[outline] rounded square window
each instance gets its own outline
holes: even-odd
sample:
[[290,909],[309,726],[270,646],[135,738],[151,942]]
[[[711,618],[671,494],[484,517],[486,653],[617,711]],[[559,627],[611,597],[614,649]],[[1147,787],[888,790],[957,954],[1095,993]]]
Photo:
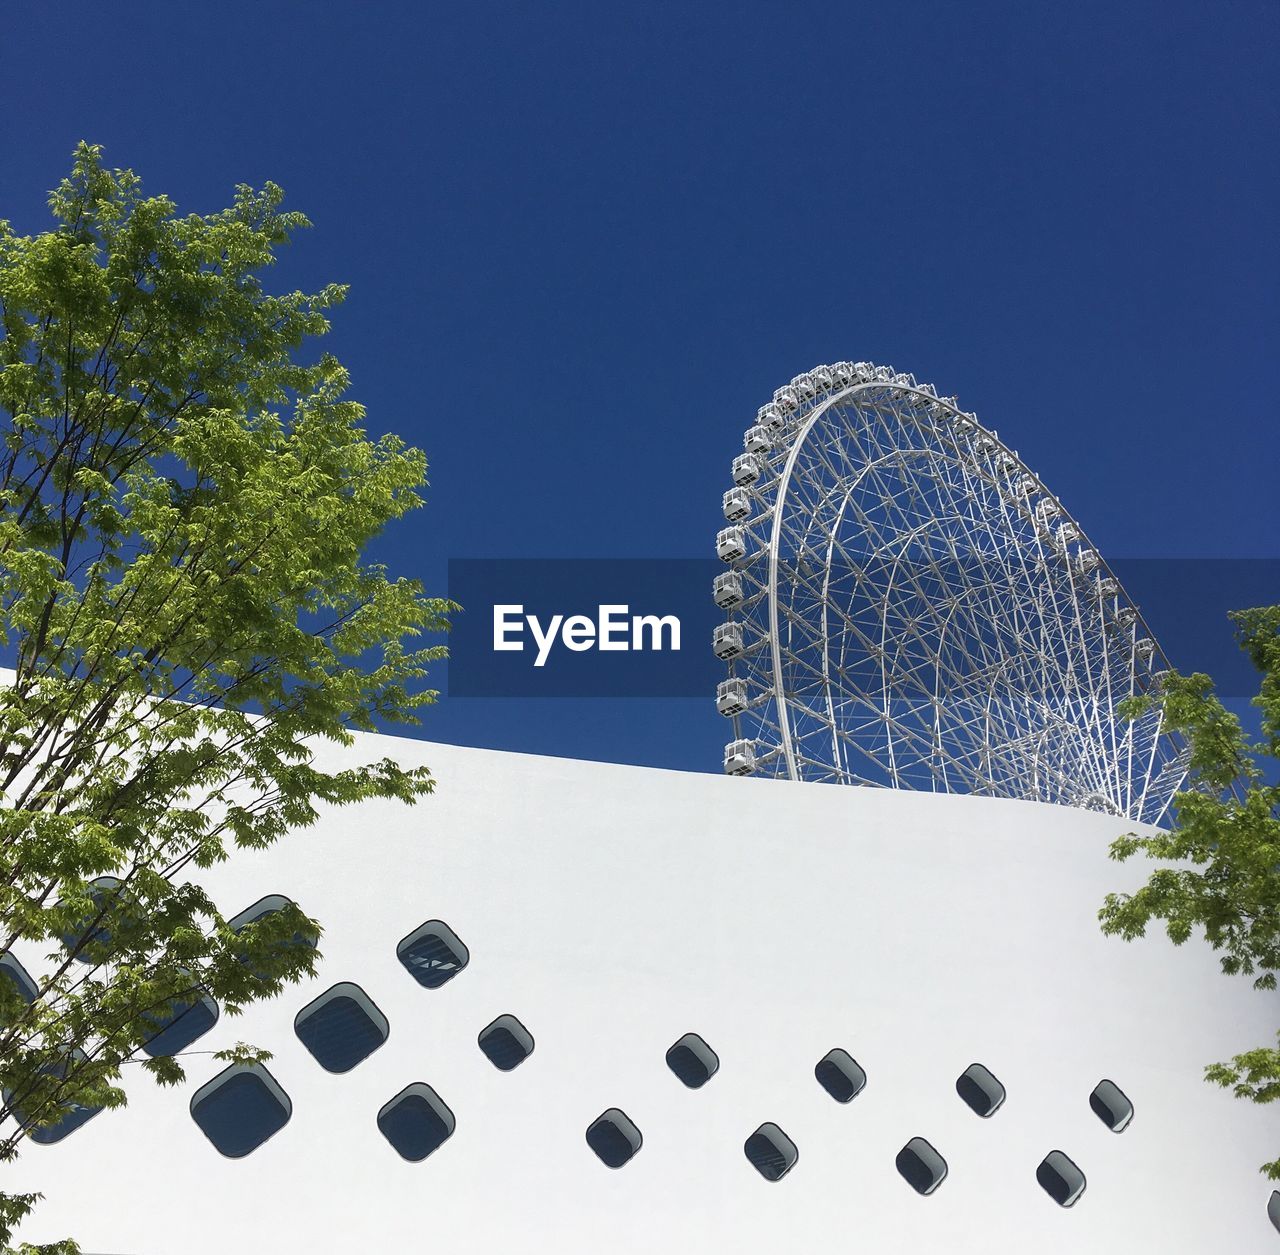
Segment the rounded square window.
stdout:
[[[0,956],[0,990],[15,996],[24,1004],[28,1006],[36,999],[38,992],[37,986],[21,962],[8,951]],[[0,1012],[0,1023],[4,1022],[4,1016]]]
[[980,1117],[987,1118],[994,1114],[1006,1100],[1005,1086],[981,1063],[972,1063],[956,1080],[956,1090],[964,1102]]
[[1118,1133],[1123,1132],[1131,1122],[1134,1114],[1133,1105],[1126,1095],[1110,1080],[1104,1079],[1095,1088],[1089,1096],[1090,1107],[1107,1126],[1112,1131]]
[[525,1026],[514,1016],[505,1014],[496,1019],[479,1033],[478,1043],[483,1053],[499,1070],[510,1071],[517,1067],[534,1051],[534,1039]]
[[798,1148],[779,1126],[771,1122],[765,1122],[744,1142],[744,1152],[748,1160],[767,1181],[776,1182],[788,1173],[798,1160]]
[[345,981],[334,986],[303,1008],[294,1019],[295,1034],[321,1066],[333,1073],[346,1073],[380,1047],[389,1037],[389,1024],[385,1016],[359,986]]
[[1075,1163],[1064,1153],[1058,1149],[1050,1152],[1037,1168],[1035,1177],[1044,1190],[1062,1207],[1071,1207],[1079,1198],[1086,1188],[1085,1176]]
[[666,1053],[665,1059],[668,1067],[687,1088],[696,1089],[706,1084],[719,1069],[719,1058],[711,1047],[697,1033],[687,1033],[671,1046]]
[[[61,1141],[102,1111],[104,1107],[87,1105],[74,1101],[66,1101],[61,1104],[62,1115],[58,1120],[39,1128],[26,1128],[27,1134],[36,1144],[49,1145]],[[73,1051],[70,1060],[46,1066],[41,1070],[44,1075],[59,1078],[65,1075],[73,1063],[81,1063],[85,1058],[84,1053],[78,1049]],[[27,1126],[29,1122],[19,1107],[12,1107],[12,1114],[18,1123]],[[7,1089],[3,1095],[4,1104],[9,1105],[12,1096]]]
[[840,1103],[848,1103],[865,1087],[867,1078],[864,1070],[848,1052],[840,1048],[834,1048],[815,1067],[815,1077],[830,1096]]
[[643,1139],[639,1129],[623,1111],[612,1107],[603,1113],[586,1129],[586,1141],[592,1150],[608,1168],[617,1169],[628,1163],[640,1149]]
[[228,1158],[239,1158],[250,1154],[286,1125],[292,1114],[292,1102],[263,1064],[233,1064],[199,1089],[192,1098],[190,1108],[192,1118],[219,1152]]
[[202,990],[193,990],[188,996],[171,999],[164,1007],[143,1013],[142,1020],[153,1030],[151,1035],[143,1044],[143,1050],[152,1057],[170,1056],[179,1053],[214,1027],[220,1014],[217,1002]]
[[457,1124],[453,1113],[430,1086],[420,1082],[409,1085],[382,1107],[377,1116],[377,1126],[401,1157],[412,1162],[424,1160],[441,1146],[454,1132]]
[[[284,895],[272,894],[264,897],[228,921],[228,926],[234,933],[239,933],[249,926],[256,924],[282,909],[295,907],[296,903]],[[274,944],[284,951],[296,947],[316,948],[317,938],[296,930],[292,935],[280,939]],[[239,959],[260,980],[268,979],[273,975],[270,971],[253,965],[248,954]]]
[[933,1193],[947,1176],[948,1166],[941,1154],[923,1137],[913,1137],[896,1156],[895,1164],[900,1175],[923,1197]]
[[36,1144],[47,1145],[57,1143],[78,1129],[104,1109],[100,1106],[86,1105],[72,1101],[65,1104],[65,1114],[55,1123],[42,1128],[29,1130],[28,1135]]
[[397,947],[397,957],[418,983],[429,990],[441,987],[459,973],[469,962],[469,951],[449,926],[438,919],[426,922],[402,940]]
[[1267,1211],[1268,1216],[1275,1228],[1280,1232],[1280,1190],[1273,1190],[1268,1202]]
[[112,934],[106,922],[118,908],[117,901],[122,891],[122,882],[115,876],[101,876],[88,883],[86,893],[91,905],[60,934],[60,940],[77,961],[87,963],[101,963],[106,957]]

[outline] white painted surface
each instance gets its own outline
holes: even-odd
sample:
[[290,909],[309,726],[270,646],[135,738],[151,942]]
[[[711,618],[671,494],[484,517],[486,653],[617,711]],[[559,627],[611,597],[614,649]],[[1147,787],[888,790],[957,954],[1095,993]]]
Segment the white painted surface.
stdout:
[[[87,1250],[143,1255],[437,1250],[470,1253],[834,1252],[1206,1253],[1280,1250],[1258,1164],[1280,1152],[1275,1113],[1239,1102],[1200,1080],[1203,1064],[1270,1039],[1277,1003],[1223,977],[1203,945],[1175,949],[1161,936],[1130,945],[1100,936],[1095,913],[1106,890],[1137,883],[1146,869],[1110,864],[1105,852],[1121,821],[1040,804],[703,776],[364,738],[355,752],[429,761],[440,782],[436,796],[411,809],[388,803],[334,812],[272,851],[243,854],[208,879],[228,915],[273,892],[287,893],[325,924],[321,978],[215,1028],[196,1051],[249,1039],[276,1052],[269,1068],[294,1102],[290,1124],[245,1160],[221,1158],[188,1115],[189,1096],[222,1068],[206,1055],[192,1056],[184,1089],[160,1091],[139,1075],[126,1111],[102,1113],[55,1147],[30,1146],[5,1175],[7,1189],[41,1188],[47,1197],[20,1236],[34,1242],[73,1233]],[[292,1033],[295,1012],[338,980],[358,982],[391,1021],[389,1042],[348,1074],[325,1073]],[[431,1084],[457,1115],[456,1134],[423,1163],[403,1162],[374,1125],[378,1108],[414,1080]],[[430,917],[449,922],[472,952],[469,968],[436,992],[417,986],[394,956],[397,941]],[[642,1151],[622,1170],[605,1169],[583,1141],[587,1123],[611,1105],[624,1109],[644,1132]],[[517,1015],[536,1037],[535,1053],[512,1073],[499,1073],[476,1047],[477,1032],[504,1011]],[[743,1157],[742,1142],[763,1121],[776,1121],[799,1146],[799,1163],[780,1183],[766,1183]],[[915,1134],[930,1139],[951,1171],[933,1197],[919,1198],[895,1172],[894,1155]],[[703,1090],[689,1091],[664,1066],[665,1049],[693,1029],[720,1054],[721,1069]],[[816,1084],[812,1067],[832,1046],[845,1046],[869,1073],[865,1091],[844,1107]],[[1058,1147],[1087,1173],[1088,1190],[1070,1211],[1058,1208],[1035,1182],[1036,1164]],[[970,1062],[984,1062],[1009,1090],[1003,1109],[984,1122],[959,1100],[953,1082]],[[1089,1110],[1087,1095],[1103,1076],[1115,1080],[1137,1107],[1131,1127],[1115,1136]]]

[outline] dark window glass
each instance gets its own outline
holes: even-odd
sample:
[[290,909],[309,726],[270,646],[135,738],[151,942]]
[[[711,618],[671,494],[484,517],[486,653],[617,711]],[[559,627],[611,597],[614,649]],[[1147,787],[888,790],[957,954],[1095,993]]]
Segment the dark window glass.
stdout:
[[19,960],[9,952],[5,952],[0,958],[0,978],[25,1004],[30,1005],[36,998],[38,991],[34,981]]
[[936,1149],[924,1138],[914,1137],[904,1146],[895,1159],[896,1167],[905,1180],[921,1195],[931,1194],[944,1180],[948,1171],[946,1162]]
[[191,1116],[220,1153],[227,1157],[238,1158],[249,1154],[280,1130],[291,1118],[292,1102],[263,1065],[231,1065],[197,1092],[191,1102]]
[[602,1113],[586,1130],[586,1141],[595,1154],[610,1168],[621,1168],[638,1152],[642,1144],[642,1135],[637,1127],[624,1112],[614,1107]]
[[456,1124],[453,1114],[431,1087],[421,1083],[414,1083],[391,1100],[378,1113],[377,1124],[381,1132],[404,1159],[415,1162],[423,1160],[440,1147],[453,1134]]
[[839,1103],[848,1103],[865,1087],[867,1077],[864,1070],[844,1049],[836,1048],[829,1052],[815,1067],[815,1077],[826,1091]]
[[[37,1143],[44,1145],[53,1144],[62,1140],[103,1110],[102,1106],[89,1106],[73,1101],[62,1104],[63,1115],[57,1122],[38,1129],[28,1129],[28,1136]],[[42,1069],[43,1075],[57,1077],[64,1076],[72,1064],[63,1063],[59,1065],[49,1065]],[[18,1124],[27,1125],[27,1120],[18,1104],[11,1109]],[[83,1061],[83,1052],[75,1051],[74,1056],[76,1062]],[[7,1089],[3,1096],[6,1105],[10,1104],[11,1094]]]
[[[268,895],[252,905],[229,921],[228,925],[231,930],[238,933],[248,926],[285,907],[295,905],[292,900],[282,895]],[[316,938],[307,936],[300,932],[295,932],[291,937],[278,943],[283,950],[295,947],[316,948]],[[240,961],[251,970],[258,979],[263,980],[267,979],[272,975],[269,971],[252,966],[248,956],[241,957]]]
[[1269,1199],[1267,1210],[1268,1216],[1275,1228],[1280,1232],[1280,1191],[1273,1191]]
[[343,982],[326,991],[301,1011],[295,1019],[295,1033],[317,1061],[328,1071],[338,1073],[349,1071],[386,1041],[389,1034],[389,1025],[385,1017],[359,986]]
[[986,1118],[994,1114],[1004,1102],[1006,1095],[1003,1085],[989,1070],[978,1062],[969,1066],[956,1081],[957,1092],[964,1102],[980,1117]]
[[30,1131],[29,1137],[38,1144],[53,1144],[65,1138],[104,1109],[100,1106],[86,1106],[76,1102],[66,1104],[66,1114],[55,1124]]
[[418,983],[429,989],[439,988],[461,971],[469,960],[469,952],[454,932],[443,921],[433,920],[424,924],[400,942],[397,948],[397,957]]
[[1036,1171],[1036,1179],[1045,1190],[1060,1206],[1069,1207],[1075,1203],[1084,1191],[1086,1184],[1084,1175],[1075,1163],[1061,1151],[1054,1150],[1041,1162]]
[[187,998],[172,999],[162,1010],[143,1013],[143,1019],[155,1032],[142,1046],[151,1057],[174,1055],[185,1049],[214,1026],[219,1018],[218,1004],[206,994],[198,992]]
[[234,932],[239,932],[245,927],[266,915],[292,904],[292,900],[280,894],[271,894],[260,899],[228,921],[229,928]]
[[[89,883],[87,893],[92,905],[78,921],[61,934],[61,940],[68,951],[75,951],[74,958],[82,962],[101,962],[106,956],[106,950],[111,940],[111,932],[104,924],[114,906],[114,900],[121,886],[121,881],[113,876],[102,876]],[[105,910],[104,922],[93,926]]]
[[701,1088],[719,1069],[719,1058],[711,1047],[697,1033],[688,1033],[671,1046],[665,1056],[667,1065],[683,1084],[690,1088]]
[[765,1122],[744,1142],[744,1152],[749,1162],[769,1181],[779,1181],[798,1161],[798,1150],[794,1142],[773,1122]]
[[1122,1132],[1130,1123],[1134,1114],[1134,1109],[1130,1100],[1112,1081],[1104,1079],[1092,1092],[1089,1099],[1090,1107],[1113,1132]]
[[522,1023],[512,1015],[504,1015],[499,1017],[479,1033],[478,1043],[482,1051],[497,1068],[504,1071],[512,1070],[525,1060],[534,1050],[534,1039]]

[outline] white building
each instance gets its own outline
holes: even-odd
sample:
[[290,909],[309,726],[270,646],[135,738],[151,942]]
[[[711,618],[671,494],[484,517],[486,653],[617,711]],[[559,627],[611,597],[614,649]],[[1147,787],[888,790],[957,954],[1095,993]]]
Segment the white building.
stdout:
[[[1109,862],[1106,847],[1126,821],[1040,803],[694,775],[363,737],[350,755],[429,762],[440,782],[436,796],[411,809],[389,801],[335,812],[266,853],[241,853],[207,880],[228,914],[280,893],[325,924],[319,978],[233,1020],[225,1016],[189,1046],[187,1086],[173,1091],[133,1078],[126,1110],[98,1113],[53,1145],[30,1145],[5,1172],[5,1188],[47,1195],[19,1236],[35,1243],[73,1234],[87,1252],[139,1255],[439,1250],[448,1254],[726,1252],[742,1255],[921,1252],[1245,1254],[1280,1249],[1259,1164],[1280,1152],[1276,1115],[1204,1083],[1203,1066],[1271,1038],[1276,1002],[1224,977],[1202,944],[1175,950],[1162,935],[1129,945],[1101,936],[1095,915],[1106,891],[1138,884],[1149,868]],[[273,1050],[266,1077],[228,1078],[208,1053],[243,1039]],[[477,1037],[502,1016],[498,1031],[483,1051]],[[987,1072],[956,1088],[972,1064]]]

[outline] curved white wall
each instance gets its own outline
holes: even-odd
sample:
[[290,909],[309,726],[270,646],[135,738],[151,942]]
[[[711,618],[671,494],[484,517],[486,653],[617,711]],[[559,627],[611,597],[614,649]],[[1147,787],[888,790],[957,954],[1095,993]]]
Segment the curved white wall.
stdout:
[[[413,809],[389,803],[335,812],[270,852],[243,854],[208,879],[228,914],[278,891],[325,923],[321,978],[235,1020],[224,1016],[196,1052],[247,1039],[276,1052],[269,1068],[294,1103],[291,1122],[244,1160],[221,1158],[188,1115],[189,1096],[223,1066],[193,1054],[182,1090],[160,1090],[138,1076],[126,1111],[101,1113],[57,1146],[29,1146],[6,1174],[6,1189],[40,1188],[48,1196],[20,1236],[33,1242],[73,1233],[87,1250],[143,1255],[434,1250],[463,1253],[843,1252],[1260,1252],[1280,1249],[1258,1165],[1280,1152],[1275,1116],[1203,1083],[1202,1065],[1271,1039],[1277,1003],[1225,978],[1199,942],[1176,951],[1161,935],[1130,945],[1100,936],[1095,913],[1106,890],[1136,883],[1147,869],[1110,864],[1105,852],[1121,821],[1040,804],[734,779],[503,754],[365,737],[354,753],[429,761],[440,782],[437,795]],[[391,1022],[388,1042],[345,1076],[325,1073],[292,1033],[295,1012],[337,981],[359,983]],[[414,1080],[431,1084],[457,1116],[455,1135],[422,1163],[402,1161],[374,1125],[378,1108]],[[470,966],[438,991],[419,987],[395,958],[398,940],[429,918],[446,920],[471,950]],[[614,1105],[636,1120],[645,1142],[630,1164],[611,1172],[584,1143],[587,1123]],[[767,1183],[744,1158],[742,1142],[764,1120],[778,1123],[799,1146],[799,1163],[781,1182]],[[535,1053],[511,1073],[498,1072],[476,1046],[477,1031],[509,1011],[535,1035]],[[950,1174],[932,1197],[919,1197],[894,1170],[895,1153],[914,1135],[926,1136],[948,1161]],[[686,1090],[663,1064],[666,1048],[691,1029],[719,1052],[721,1069],[702,1090]],[[868,1072],[866,1090],[842,1107],[815,1083],[813,1065],[832,1047],[844,1046]],[[1035,1182],[1036,1164],[1060,1147],[1086,1172],[1088,1190],[1071,1210],[1060,1209]],[[956,1096],[955,1078],[974,1060],[988,1065],[1009,1091],[1002,1110],[982,1121]],[[1111,1077],[1137,1108],[1130,1128],[1113,1135],[1089,1109],[1088,1093]]]

